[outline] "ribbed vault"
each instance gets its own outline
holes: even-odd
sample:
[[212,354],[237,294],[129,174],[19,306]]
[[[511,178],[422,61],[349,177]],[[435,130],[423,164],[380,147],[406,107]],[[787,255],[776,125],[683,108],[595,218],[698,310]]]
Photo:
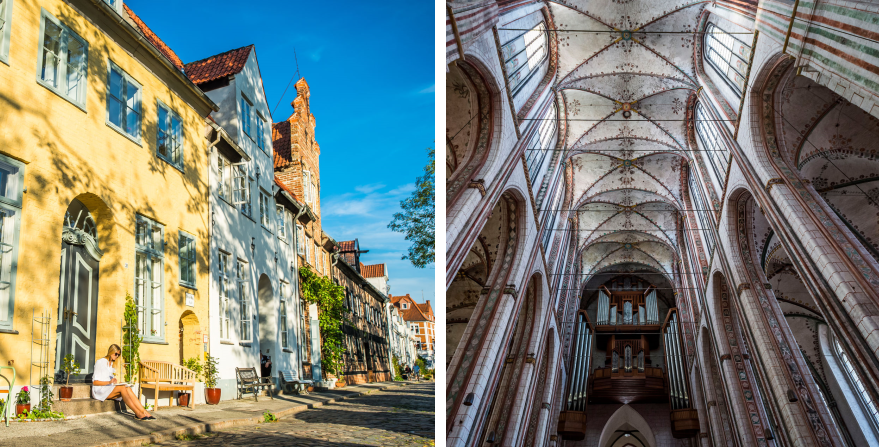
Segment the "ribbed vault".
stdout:
[[571,164],[572,208],[578,218],[578,231],[582,273],[587,281],[597,273],[644,271],[660,272],[670,279],[679,251],[680,212],[684,209],[682,180],[690,148],[687,143],[686,104],[697,88],[693,50],[695,27],[706,2],[649,0],[622,0],[604,1],[571,0],[549,4],[558,33],[558,81],[556,87],[565,103],[567,161]]

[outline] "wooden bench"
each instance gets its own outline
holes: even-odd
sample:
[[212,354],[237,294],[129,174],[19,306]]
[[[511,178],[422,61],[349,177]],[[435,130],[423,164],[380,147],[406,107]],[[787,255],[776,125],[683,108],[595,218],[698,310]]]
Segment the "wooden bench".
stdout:
[[298,371],[294,370],[287,371],[280,371],[279,374],[280,383],[282,387],[291,386],[297,394],[308,394],[307,387],[313,385],[313,381],[309,380],[300,380],[299,378]]
[[242,395],[249,392],[252,392],[256,401],[258,401],[258,392],[262,389],[268,389],[268,395],[273,400],[271,389],[274,387],[270,377],[259,377],[256,372],[255,368],[236,368],[236,373],[238,380],[238,400],[242,399]]
[[[173,396],[173,391],[193,391],[197,380],[195,372],[184,367],[167,362],[159,361],[141,361],[139,364],[139,380],[140,384],[138,392],[138,401],[144,389],[153,389],[155,406],[158,410],[158,399],[160,391],[172,391],[172,395],[169,398],[169,407],[172,406]],[[194,396],[190,396],[188,409],[192,410],[194,406]]]

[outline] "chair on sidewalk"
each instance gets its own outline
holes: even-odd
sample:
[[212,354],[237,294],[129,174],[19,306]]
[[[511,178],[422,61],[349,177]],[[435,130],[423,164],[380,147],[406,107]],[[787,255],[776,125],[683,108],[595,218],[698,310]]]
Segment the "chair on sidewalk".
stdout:
[[300,380],[299,378],[298,371],[294,370],[289,370],[287,371],[280,371],[279,376],[281,387],[286,390],[286,386],[292,386],[294,391],[298,394],[308,394],[307,387],[313,385],[312,380]]
[[[154,389],[154,401],[156,409],[158,409],[158,400],[160,391],[172,391],[172,395],[169,398],[169,407],[173,405],[170,403],[174,400],[173,391],[193,391],[196,380],[196,373],[182,366],[162,361],[141,361],[139,364],[139,380],[140,384],[138,392],[138,401],[144,389]],[[188,410],[194,409],[194,394],[189,400]]]
[[273,396],[271,390],[274,387],[270,377],[259,377],[256,372],[255,368],[236,368],[236,375],[238,379],[238,400],[242,399],[243,395],[247,393],[252,392],[256,401],[258,402],[258,392],[262,389],[266,389],[269,391],[268,395],[273,401]]

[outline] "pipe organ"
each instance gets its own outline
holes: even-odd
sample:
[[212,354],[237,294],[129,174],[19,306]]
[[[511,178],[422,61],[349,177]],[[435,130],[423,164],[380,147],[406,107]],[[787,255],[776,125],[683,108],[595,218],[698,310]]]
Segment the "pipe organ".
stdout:
[[568,409],[574,411],[585,411],[586,405],[586,386],[591,364],[593,335],[585,313],[579,312],[578,317],[576,344],[574,347],[574,361],[572,362],[571,379],[568,395]]
[[612,292],[606,288],[600,289],[597,305],[596,320],[598,326],[617,325],[659,325],[656,291],[653,287],[644,292],[636,291],[616,291]]

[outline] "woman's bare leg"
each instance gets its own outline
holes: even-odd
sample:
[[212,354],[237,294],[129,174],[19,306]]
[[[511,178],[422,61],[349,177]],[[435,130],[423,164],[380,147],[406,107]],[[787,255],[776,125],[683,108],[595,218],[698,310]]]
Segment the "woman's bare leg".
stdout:
[[118,386],[108,395],[108,399],[111,398],[121,397],[128,408],[132,410],[137,418],[141,418],[151,416],[143,407],[140,402],[129,387],[125,386]]

